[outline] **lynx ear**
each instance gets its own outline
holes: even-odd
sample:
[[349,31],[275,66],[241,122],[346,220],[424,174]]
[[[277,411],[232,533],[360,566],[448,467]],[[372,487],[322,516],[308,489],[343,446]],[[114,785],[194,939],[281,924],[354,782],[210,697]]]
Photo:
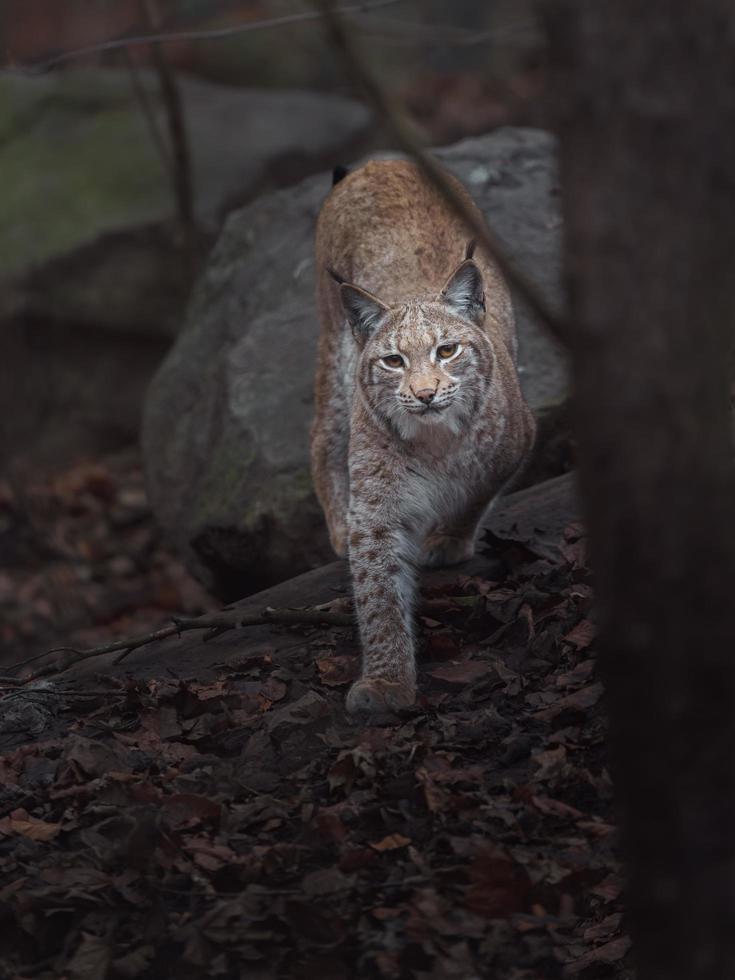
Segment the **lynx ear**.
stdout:
[[481,272],[475,262],[470,258],[466,258],[458,267],[449,279],[441,293],[441,298],[460,316],[478,324],[482,322],[485,309],[484,290]]
[[329,268],[329,273],[339,285],[340,298],[346,316],[356,340],[362,345],[377,328],[387,312],[389,308],[376,297],[367,291],[353,284],[347,282]]

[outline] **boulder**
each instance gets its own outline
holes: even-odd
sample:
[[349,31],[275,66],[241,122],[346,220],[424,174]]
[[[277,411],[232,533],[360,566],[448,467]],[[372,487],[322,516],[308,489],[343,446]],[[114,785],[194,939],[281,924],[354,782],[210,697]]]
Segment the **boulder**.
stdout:
[[[332,557],[321,512],[311,487],[307,437],[312,413],[312,390],[318,328],[314,298],[313,232],[316,216],[331,183],[326,174],[263,197],[229,217],[194,296],[185,326],[150,387],[144,412],[143,445],[148,487],[154,511],[194,570],[225,598],[247,594],[327,561]],[[520,265],[556,303],[560,300],[560,221],[553,138],[543,131],[508,128],[437,151],[438,158],[466,184]],[[564,397],[567,371],[558,349],[518,303],[521,383],[534,409]]]

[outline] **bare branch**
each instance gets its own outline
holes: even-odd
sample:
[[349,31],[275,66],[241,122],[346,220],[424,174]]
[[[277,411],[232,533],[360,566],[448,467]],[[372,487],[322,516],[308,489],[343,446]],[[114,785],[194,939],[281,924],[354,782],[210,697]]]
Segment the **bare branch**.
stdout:
[[265,624],[277,624],[289,626],[344,627],[353,625],[353,615],[340,609],[340,599],[320,606],[300,609],[278,609],[267,607],[259,611],[246,613],[235,609],[216,614],[210,614],[195,618],[175,618],[170,625],[150,633],[125,638],[85,650],[66,646],[55,648],[9,666],[8,670],[17,670],[57,653],[64,653],[68,656],[33,672],[32,676],[26,679],[25,683],[47,675],[61,673],[71,667],[88,659],[120,651],[121,655],[113,663],[118,663],[138,648],[192,630],[204,630],[215,631],[215,636],[230,630]]
[[[194,225],[194,200],[190,151],[185,117],[180,93],[176,80],[160,43],[151,42],[152,61],[157,75],[169,133],[170,146],[171,174],[178,217],[186,242],[187,260],[191,262],[192,236]],[[161,16],[156,0],[140,0],[140,8],[150,28],[160,28]]]
[[[323,14],[316,11],[305,11],[299,13],[253,21],[228,27],[197,31],[161,32],[113,39],[65,52],[44,61],[25,65],[13,65],[2,70],[6,73],[32,75],[43,74],[59,65],[90,55],[141,46],[156,43],[164,44],[186,41],[203,41],[223,39],[251,32],[270,29],[297,23],[319,20]],[[343,15],[361,15],[374,9],[391,6],[402,0],[365,0],[367,2],[349,5],[339,8],[339,13]]]
[[173,183],[174,179],[173,173],[174,167],[168,147],[160,130],[152,107],[150,98],[140,78],[138,68],[126,49],[124,55],[130,78],[132,91],[148,127],[153,142],[160,159],[167,178]]
[[427,151],[411,123],[369,70],[355,40],[347,31],[336,7],[328,0],[313,0],[323,16],[328,38],[341,57],[347,73],[364,93],[371,106],[400,149],[412,158],[451,207],[463,220],[472,236],[477,238],[493,257],[504,275],[558,342],[565,343],[569,332],[565,320],[547,301],[535,283],[519,268],[502,243],[482,219],[465,202],[434,157]]

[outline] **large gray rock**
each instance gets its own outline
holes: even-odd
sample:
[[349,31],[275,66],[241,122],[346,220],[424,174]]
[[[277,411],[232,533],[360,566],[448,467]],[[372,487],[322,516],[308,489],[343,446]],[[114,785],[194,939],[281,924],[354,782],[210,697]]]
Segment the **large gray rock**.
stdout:
[[[150,387],[145,410],[143,440],[148,486],[154,510],[190,562],[221,593],[233,596],[248,593],[330,559],[331,555],[321,513],[310,485],[307,435],[312,413],[312,388],[318,327],[314,299],[313,231],[317,214],[331,183],[326,174],[267,196],[230,216],[195,294],[186,325]],[[554,301],[560,301],[560,224],[552,138],[541,130],[507,129],[437,151],[437,156],[463,180],[517,260]],[[521,382],[533,408],[561,398],[566,386],[565,369],[559,352],[519,305]]]

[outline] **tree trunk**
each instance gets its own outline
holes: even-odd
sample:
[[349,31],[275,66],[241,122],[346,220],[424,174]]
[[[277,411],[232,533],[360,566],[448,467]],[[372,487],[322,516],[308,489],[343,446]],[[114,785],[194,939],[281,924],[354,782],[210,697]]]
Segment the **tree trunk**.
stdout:
[[630,880],[628,901],[640,980],[724,980],[735,975],[735,500],[728,370],[735,315],[735,12],[731,0],[609,0],[550,0],[545,11],[561,147],[581,487],[588,517],[601,623],[601,657],[611,722],[613,767]]

